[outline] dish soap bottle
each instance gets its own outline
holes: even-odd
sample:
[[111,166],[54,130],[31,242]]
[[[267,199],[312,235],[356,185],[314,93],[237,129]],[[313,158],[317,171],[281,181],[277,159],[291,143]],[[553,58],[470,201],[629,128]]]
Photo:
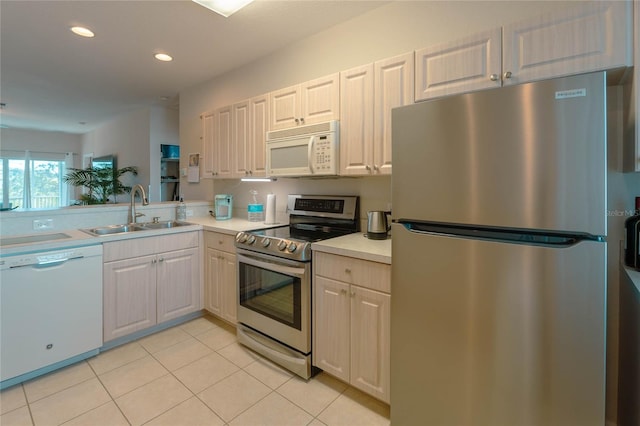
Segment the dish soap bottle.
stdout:
[[258,193],[256,190],[251,190],[250,192],[252,195],[253,203],[248,204],[248,219],[250,222],[263,221],[263,213],[264,209],[263,204],[259,204],[256,197]]
[[182,196],[177,206],[176,219],[176,220],[181,221],[185,221],[186,219],[186,205],[184,202]]

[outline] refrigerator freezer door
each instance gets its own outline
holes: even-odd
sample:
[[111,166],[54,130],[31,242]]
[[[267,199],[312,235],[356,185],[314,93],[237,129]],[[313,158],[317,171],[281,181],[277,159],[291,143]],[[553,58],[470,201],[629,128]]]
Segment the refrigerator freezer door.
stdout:
[[393,223],[393,253],[391,315],[391,423],[396,425],[553,426],[602,426],[604,422],[605,384],[606,242],[583,242],[568,248],[553,248],[473,240],[430,234],[417,234]]
[[520,228],[532,228],[606,235],[606,79],[603,72],[495,89],[415,104],[393,110],[393,158],[394,168],[392,186],[394,219],[403,219]]

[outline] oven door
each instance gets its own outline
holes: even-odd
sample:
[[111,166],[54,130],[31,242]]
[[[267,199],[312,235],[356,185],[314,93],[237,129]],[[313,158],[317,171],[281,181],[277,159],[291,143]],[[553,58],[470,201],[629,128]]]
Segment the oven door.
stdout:
[[311,294],[310,263],[294,261],[254,252],[238,249],[237,263],[238,267],[238,321],[272,338],[305,354],[311,353]]

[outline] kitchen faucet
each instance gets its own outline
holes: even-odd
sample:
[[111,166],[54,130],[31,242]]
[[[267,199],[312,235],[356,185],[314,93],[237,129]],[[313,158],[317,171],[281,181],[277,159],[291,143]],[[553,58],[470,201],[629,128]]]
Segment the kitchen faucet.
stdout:
[[128,218],[128,223],[135,223],[137,218],[145,215],[142,213],[136,213],[135,208],[135,196],[136,192],[140,192],[140,194],[142,201],[142,205],[145,206],[149,204],[144,188],[140,184],[136,184],[131,191],[131,201]]

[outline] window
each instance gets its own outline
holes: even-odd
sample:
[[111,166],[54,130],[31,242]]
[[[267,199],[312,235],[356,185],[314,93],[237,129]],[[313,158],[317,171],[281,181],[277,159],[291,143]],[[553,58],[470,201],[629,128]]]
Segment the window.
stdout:
[[29,173],[25,173],[25,158],[8,158],[4,157],[0,159],[1,181],[1,197],[2,207],[43,208],[53,208],[67,205],[64,194],[66,193],[66,185],[63,180],[65,172],[65,161],[34,159],[28,160]]

